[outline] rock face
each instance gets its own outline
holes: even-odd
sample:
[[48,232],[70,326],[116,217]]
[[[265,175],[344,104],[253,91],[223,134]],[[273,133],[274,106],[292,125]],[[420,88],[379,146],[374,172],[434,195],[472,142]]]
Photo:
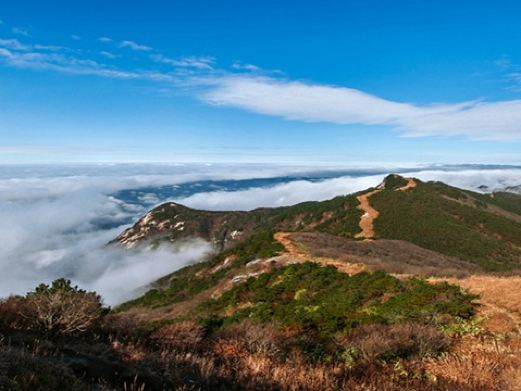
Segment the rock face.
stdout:
[[128,248],[135,247],[140,241],[169,241],[173,242],[180,239],[197,237],[213,243],[217,250],[221,251],[231,247],[236,243],[250,236],[266,221],[270,214],[267,210],[260,209],[252,212],[215,212],[194,210],[172,202],[163,204],[147,213],[130,228],[124,231],[115,241]]

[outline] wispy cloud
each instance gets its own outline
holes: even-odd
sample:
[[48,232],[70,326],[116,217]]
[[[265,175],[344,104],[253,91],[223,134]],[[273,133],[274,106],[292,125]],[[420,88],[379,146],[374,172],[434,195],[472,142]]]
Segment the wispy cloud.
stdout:
[[76,41],[81,40],[81,37],[78,35],[73,34],[72,36],[71,34],[71,39]]
[[11,50],[24,51],[38,50],[45,51],[69,51],[69,49],[62,46],[53,45],[29,44],[22,43],[16,39],[4,39],[0,38],[0,47],[6,48]]
[[212,57],[185,57],[178,59],[168,58],[161,54],[154,54],[149,57],[154,61],[160,63],[168,64],[177,67],[184,67],[202,69],[208,70],[213,69],[212,65],[216,60]]
[[155,71],[129,70],[123,70],[115,68],[88,58],[84,58],[76,57],[71,49],[58,46],[44,45],[31,45],[20,43],[19,41],[10,39],[4,39],[0,41],[0,60],[10,66],[21,68],[25,68],[41,70],[48,70],[70,74],[83,75],[92,75],[102,77],[120,79],[137,79],[171,83],[175,80],[173,76],[168,74]]
[[109,43],[114,41],[111,38],[107,37],[100,37],[99,36],[98,41],[105,43]]
[[254,72],[258,72],[262,70],[261,68],[255,65],[251,64],[244,64],[240,62],[236,62],[232,64],[232,68],[235,69],[240,70],[244,70]]
[[0,39],[0,45],[1,47],[13,50],[23,50],[21,51],[29,50],[33,47],[32,46],[24,44],[22,44],[19,40],[15,39]]
[[152,49],[151,47],[139,44],[133,41],[127,40],[123,40],[125,41],[120,42],[119,47],[124,48],[128,48],[135,51],[151,51]]
[[494,61],[494,64],[499,70],[502,74],[503,79],[507,84],[506,89],[512,91],[517,92],[521,92],[521,66],[512,61],[509,56],[506,55]]
[[14,27],[11,29],[12,33],[13,33],[17,35],[28,37],[30,36],[29,32],[25,29],[20,28],[16,27]]
[[506,57],[502,57],[502,58],[495,60],[494,63],[496,66],[502,69],[506,69],[510,67],[512,64],[511,60],[510,59]]
[[110,52],[104,51],[99,52],[100,55],[109,59],[114,59],[118,57],[114,54]]

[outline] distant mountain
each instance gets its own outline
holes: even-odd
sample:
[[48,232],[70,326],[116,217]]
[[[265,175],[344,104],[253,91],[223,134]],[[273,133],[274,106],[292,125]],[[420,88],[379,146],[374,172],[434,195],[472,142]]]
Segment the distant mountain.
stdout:
[[521,185],[516,185],[518,186],[510,186],[506,188],[505,189],[506,192],[509,192],[519,194],[521,195]]

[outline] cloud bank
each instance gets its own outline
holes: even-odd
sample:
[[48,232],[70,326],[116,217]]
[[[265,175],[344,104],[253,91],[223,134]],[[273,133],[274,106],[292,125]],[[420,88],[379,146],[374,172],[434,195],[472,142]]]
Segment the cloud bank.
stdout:
[[131,221],[136,220],[156,203],[160,201],[156,194],[150,193],[141,198],[139,203],[129,203],[112,195],[119,190],[179,184],[198,181],[271,177],[280,174],[299,172],[310,168],[287,168],[249,165],[243,166],[215,165],[88,165],[66,166],[0,166],[0,236],[2,243],[0,254],[0,298],[13,293],[21,294],[27,292],[41,282],[49,282],[56,278],[65,277],[84,288],[93,289],[101,293],[107,304],[117,304],[136,295],[137,290],[154,280],[185,265],[202,259],[211,249],[209,244],[197,239],[172,246],[165,246],[156,251],[150,251],[145,248],[131,251],[105,246],[108,242],[116,237]]
[[[66,277],[85,288],[97,290],[108,304],[115,304],[130,298],[136,294],[136,290],[157,278],[190,262],[200,260],[210,249],[209,245],[201,241],[195,241],[176,246],[165,247],[153,252],[142,249],[132,253],[118,248],[105,247],[106,243],[119,234],[129,220],[145,211],[145,207],[122,203],[109,195],[113,189],[135,183],[155,183],[159,178],[124,178],[120,180],[108,177],[81,177],[18,178],[0,180],[0,235],[3,244],[0,253],[0,297],[13,293],[23,293],[33,288],[40,282],[48,282],[59,277]],[[115,227],[106,230],[105,226]]]
[[[378,184],[386,174],[383,169],[358,168],[349,175],[342,174],[338,167],[325,168],[236,165],[89,165],[67,166],[0,166],[0,235],[2,242],[0,253],[0,297],[15,293],[24,293],[40,283],[64,276],[82,287],[98,291],[109,305],[113,305],[132,298],[150,282],[187,264],[202,259],[211,249],[209,244],[197,239],[170,246],[163,246],[153,252],[145,247],[130,251],[105,245],[125,228],[157,203],[168,201],[159,195],[160,186],[168,185],[207,189],[212,188],[212,183],[201,186],[203,182],[227,179],[268,178],[292,175],[312,178],[330,177],[322,180],[293,180],[273,186],[252,186],[235,191],[202,191],[187,197],[169,199],[195,208],[217,210],[248,210],[256,208],[289,205],[304,201],[322,200],[361,190]],[[492,190],[521,184],[521,169],[506,169],[433,169],[427,170],[415,169],[403,175],[412,175],[425,180],[441,180],[454,185],[471,189],[484,185]],[[118,190],[146,188],[137,204],[114,195]]]
[[[376,185],[381,182],[386,174],[360,176],[346,176],[315,182],[304,180],[290,182],[270,187],[256,188],[232,192],[220,191],[200,193],[174,201],[196,209],[225,210],[250,210],[260,207],[268,207],[287,206],[306,201],[320,201],[329,199],[339,195],[353,193]],[[425,181],[441,181],[450,185],[470,190],[479,191],[481,186],[486,186],[488,191],[501,190],[511,186],[515,186],[521,183],[521,169],[493,169],[489,170],[477,169],[469,169],[449,171],[444,169],[436,170],[416,170],[408,172],[402,172],[401,175],[415,177]]]

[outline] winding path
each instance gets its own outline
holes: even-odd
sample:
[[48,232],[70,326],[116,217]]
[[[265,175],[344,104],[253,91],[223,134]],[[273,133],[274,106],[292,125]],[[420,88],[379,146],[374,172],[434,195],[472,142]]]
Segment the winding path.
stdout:
[[288,256],[290,257],[287,261],[294,262],[313,262],[318,264],[335,266],[338,271],[351,275],[364,271],[366,269],[365,265],[358,263],[353,263],[331,258],[315,256],[311,255],[296,244],[293,238],[291,238],[291,233],[283,232],[278,232],[274,234],[274,239],[283,245]]
[[[383,183],[376,188],[378,189],[357,196],[357,198],[360,203],[361,204],[357,207],[365,213],[361,217],[359,224],[361,231],[354,237],[359,238],[367,240],[374,239],[374,221],[379,215],[379,211],[372,207],[369,201],[369,197],[381,191],[385,188],[385,183]],[[405,191],[413,188],[417,185],[416,181],[412,178],[407,178],[407,184],[395,190],[398,191]]]
[[355,236],[357,238],[370,239],[374,239],[374,220],[379,216],[379,212],[369,204],[369,199],[372,195],[381,191],[381,189],[377,189],[367,193],[357,196],[357,198],[360,203],[361,204],[357,207],[365,213],[361,217],[359,225],[362,231]]
[[306,258],[308,255],[300,248],[295,244],[293,240],[290,239],[290,233],[282,232],[276,232],[273,237],[281,244],[282,244],[288,254],[297,258]]
[[401,187],[395,190],[399,191],[405,191],[412,188],[416,187],[417,185],[416,181],[412,178],[406,178],[408,182],[405,186],[404,186]]

